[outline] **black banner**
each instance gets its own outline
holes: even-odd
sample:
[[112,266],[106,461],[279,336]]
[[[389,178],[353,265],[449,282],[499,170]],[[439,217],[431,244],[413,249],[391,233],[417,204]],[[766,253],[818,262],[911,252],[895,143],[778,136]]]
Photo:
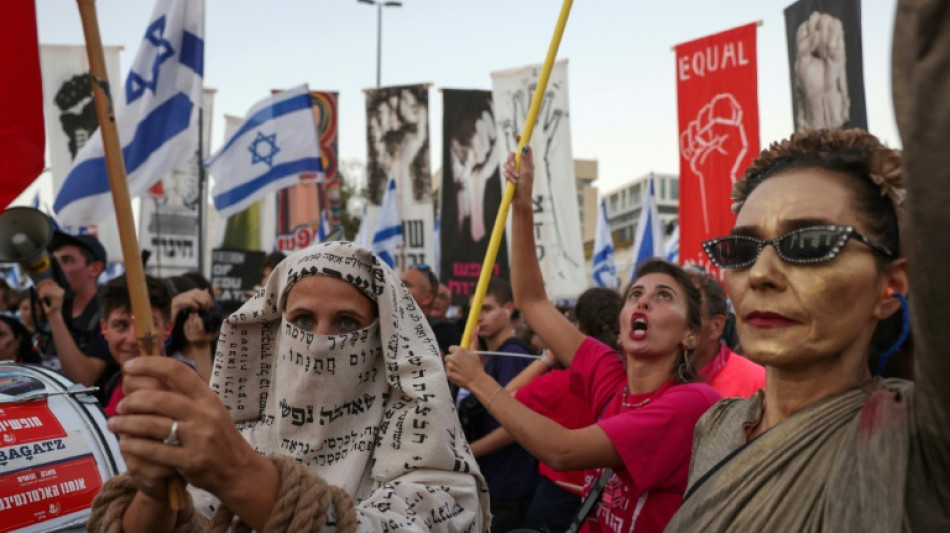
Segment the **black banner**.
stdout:
[[863,74],[860,0],[801,0],[785,9],[794,122],[796,131],[807,129],[857,127],[867,130],[867,121]]
[[[441,191],[441,255],[440,278],[453,292],[453,304],[466,305],[476,286],[501,200],[504,185],[500,166],[507,154],[503,153],[503,143],[498,138],[492,107],[492,91],[443,89],[443,171]],[[503,237],[497,257],[493,275],[507,280],[509,276],[506,244]]]
[[262,280],[261,265],[265,256],[265,252],[255,251],[224,249],[213,249],[211,263],[212,271],[211,282],[213,287],[219,292],[216,299],[220,302],[223,315],[227,316],[237,309],[248,299],[248,295],[256,286],[260,285]]

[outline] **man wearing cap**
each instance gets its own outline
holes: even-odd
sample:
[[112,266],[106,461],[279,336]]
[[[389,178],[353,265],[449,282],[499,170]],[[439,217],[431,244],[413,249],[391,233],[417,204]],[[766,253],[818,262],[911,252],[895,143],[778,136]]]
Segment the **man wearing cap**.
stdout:
[[106,381],[118,370],[118,366],[98,336],[100,307],[97,292],[97,280],[104,269],[107,259],[105,250],[97,238],[90,235],[70,235],[56,230],[47,249],[55,258],[68,282],[72,295],[71,305],[65,309],[66,291],[51,279],[41,280],[37,286],[37,292],[46,314],[52,340],[49,352],[58,356],[62,373],[73,380],[87,386],[98,385],[101,391]]

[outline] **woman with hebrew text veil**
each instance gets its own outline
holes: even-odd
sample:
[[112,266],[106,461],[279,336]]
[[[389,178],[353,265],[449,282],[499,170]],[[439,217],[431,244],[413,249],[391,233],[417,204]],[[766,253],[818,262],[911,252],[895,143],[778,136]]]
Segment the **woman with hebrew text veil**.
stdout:
[[[300,251],[280,263],[261,290],[224,322],[209,388],[185,365],[157,358],[138,358],[125,367],[127,395],[108,427],[118,435],[130,472],[107,484],[97,500],[89,528],[94,531],[218,531],[250,527],[258,531],[438,531],[479,532],[488,528],[487,488],[460,429],[435,340],[428,323],[397,276],[372,253],[349,243],[327,242]],[[172,512],[166,496],[166,480],[177,473],[188,482],[190,507]]]
[[[861,130],[825,130],[797,133],[764,151],[733,189],[737,221],[732,234],[703,244],[711,260],[724,270],[738,320],[738,330],[746,356],[767,368],[766,389],[748,400],[728,399],[719,403],[697,424],[686,499],[666,531],[860,531],[865,532],[950,531],[950,355],[945,336],[950,306],[950,241],[945,234],[950,225],[950,160],[944,143],[950,131],[950,68],[950,1],[901,2],[898,12],[894,60],[895,100],[904,153],[886,148],[873,136]],[[896,315],[912,324],[914,382],[878,376],[890,351],[875,353],[886,322]],[[901,336],[881,344],[898,347]]]

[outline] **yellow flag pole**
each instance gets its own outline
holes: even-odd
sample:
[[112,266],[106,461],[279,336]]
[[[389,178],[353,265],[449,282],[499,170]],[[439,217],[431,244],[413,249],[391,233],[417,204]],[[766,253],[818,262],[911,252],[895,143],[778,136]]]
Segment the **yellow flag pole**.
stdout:
[[[503,196],[495,221],[492,233],[472,300],[472,305],[468,315],[460,346],[470,349],[473,332],[481,312],[483,302],[505,228],[508,212],[516,189],[513,183],[507,182]],[[521,158],[524,149],[530,142],[549,79],[572,4],[574,0],[564,0],[557,23],[527,116],[524,129],[515,154],[515,167],[520,170]]]
[[[77,0],[85,37],[96,112],[103,143],[106,164],[116,216],[131,304],[139,347],[143,355],[159,355],[159,349],[151,318],[151,306],[148,296],[144,271],[136,235],[125,167],[117,130],[96,13],[95,0]],[[186,503],[183,480],[174,476],[168,486],[170,507],[175,510],[183,508]]]

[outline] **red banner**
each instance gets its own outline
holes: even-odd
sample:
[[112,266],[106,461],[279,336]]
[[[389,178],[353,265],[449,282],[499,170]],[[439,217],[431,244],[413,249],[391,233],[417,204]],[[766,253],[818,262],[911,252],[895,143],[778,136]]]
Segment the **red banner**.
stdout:
[[676,65],[680,154],[680,189],[679,210],[681,263],[699,264],[715,273],[700,245],[703,240],[730,233],[736,217],[731,211],[730,197],[732,186],[759,153],[759,126],[757,92],[756,24],[750,24],[676,46]]
[[3,179],[0,183],[0,209],[4,208],[32,183],[41,172],[44,166],[45,130],[43,114],[42,87],[39,56],[35,4],[32,0],[19,0],[5,4],[4,17],[0,18],[0,31],[4,36],[4,43],[0,50],[0,69],[7,74],[9,80],[0,87],[0,159],[4,163]]
[[0,533],[14,530],[27,526],[43,523],[90,507],[93,500],[100,490],[102,483],[95,459],[90,455],[48,465],[39,465],[35,467],[0,475]]
[[56,417],[48,407],[46,400],[16,404],[9,404],[0,408],[0,447],[19,445],[50,439],[66,437],[66,433]]

